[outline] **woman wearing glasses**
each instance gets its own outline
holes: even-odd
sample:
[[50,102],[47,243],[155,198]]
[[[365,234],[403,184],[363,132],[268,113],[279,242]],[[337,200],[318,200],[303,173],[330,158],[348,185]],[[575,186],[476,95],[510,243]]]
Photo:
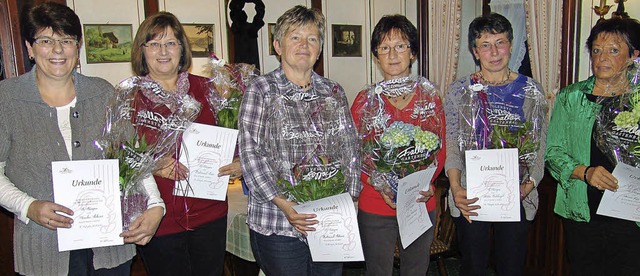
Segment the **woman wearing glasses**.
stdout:
[[[411,128],[430,132],[438,137],[444,137],[444,115],[441,102],[436,89],[427,79],[417,76],[410,76],[411,64],[415,61],[418,51],[418,39],[417,30],[407,18],[401,15],[391,15],[382,17],[373,30],[371,42],[371,50],[384,77],[383,81],[370,86],[358,94],[351,108],[352,114],[363,143],[362,159],[363,167],[361,178],[363,189],[358,200],[358,220],[366,265],[366,275],[392,275],[395,248],[397,241],[401,262],[400,275],[425,275],[429,266],[429,255],[434,233],[433,227],[424,233],[406,248],[400,243],[394,194],[389,192],[387,182],[383,176],[398,179],[411,174],[406,170],[413,171],[435,168],[435,173],[431,179],[424,179],[424,183],[418,183],[423,191],[415,195],[417,202],[425,202],[431,221],[435,223],[435,198],[432,197],[434,188],[431,184],[443,168],[445,153],[442,139],[432,148],[421,148],[412,143],[408,146],[400,146],[392,150],[386,149],[383,137],[398,125],[411,126]],[[393,167],[391,173],[377,165],[383,160],[394,160],[385,164],[389,167]],[[403,164],[394,166],[394,162]],[[400,152],[411,153],[404,155]]]
[[[85,160],[98,159],[103,155],[92,143],[102,134],[106,109],[105,103],[113,93],[113,87],[103,79],[85,76],[75,71],[82,34],[79,18],[68,6],[48,2],[34,7],[28,11],[23,19],[22,30],[29,57],[36,64],[31,71],[21,76],[0,82],[0,205],[15,214],[14,229],[14,239],[15,271],[22,275],[130,275],[131,260],[135,254],[135,248],[132,244],[58,252],[58,242],[56,232],[58,228],[71,228],[74,223],[70,216],[81,211],[54,203],[51,161]],[[163,213],[162,203],[151,207],[131,225],[140,226],[122,234],[126,243],[144,244],[152,238]],[[151,202],[160,202],[156,184],[152,181],[146,186]]]
[[[512,71],[508,67],[511,52],[512,30],[510,22],[504,17],[495,13],[475,18],[469,26],[469,48],[481,69],[475,73],[454,82],[450,85],[445,101],[447,140],[447,155],[445,169],[450,181],[450,192],[453,197],[449,200],[452,215],[456,224],[462,258],[462,275],[486,275],[489,262],[491,232],[493,231],[495,264],[499,275],[522,275],[527,246],[527,239],[530,222],[535,216],[538,202],[537,185],[543,177],[543,158],[546,129],[546,116],[547,106],[545,97],[539,84],[530,78]],[[467,198],[467,182],[465,170],[465,150],[494,149],[493,143],[510,136],[520,135],[511,132],[525,128],[529,137],[535,137],[534,149],[528,154],[524,164],[520,155],[521,170],[519,182],[519,198],[514,195],[515,200],[520,202],[520,222],[491,222],[473,221],[476,210],[482,207],[477,204],[478,198]],[[508,129],[509,134],[500,137],[492,136],[497,127]],[[526,128],[529,122],[533,127]]]
[[[181,150],[178,144],[173,155],[162,159],[154,175],[162,197],[167,204],[166,213],[153,240],[149,244],[139,247],[148,275],[222,275],[225,251],[226,231],[227,202],[178,196],[172,195],[177,180],[185,180],[189,169],[183,164],[177,161]],[[215,118],[205,97],[209,92],[208,79],[188,73],[192,57],[191,49],[183,27],[173,13],[161,12],[144,20],[139,28],[132,45],[132,66],[135,74],[151,81],[157,82],[166,91],[180,95],[189,94],[203,105],[195,122],[211,125],[215,125]],[[241,176],[239,161],[235,159],[234,163],[221,167],[219,175]],[[153,101],[163,101],[149,98]]]

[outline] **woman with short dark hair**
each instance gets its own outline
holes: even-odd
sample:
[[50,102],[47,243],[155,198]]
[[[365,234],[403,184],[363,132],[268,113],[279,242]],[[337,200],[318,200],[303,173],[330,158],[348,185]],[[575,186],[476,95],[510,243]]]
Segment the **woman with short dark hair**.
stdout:
[[[76,14],[67,6],[49,2],[30,8],[23,19],[22,30],[29,57],[36,64],[31,71],[20,76],[0,82],[0,205],[15,214],[14,229],[15,271],[23,275],[129,275],[132,258],[135,254],[135,247],[130,244],[59,252],[56,231],[62,228],[71,228],[74,222],[70,217],[82,210],[72,210],[73,206],[64,206],[54,203],[51,162],[57,161],[101,159],[103,154],[94,146],[94,141],[101,137],[106,111],[106,105],[114,90],[111,84],[100,78],[83,76],[75,70],[78,61],[82,35],[80,20]],[[153,204],[131,224],[137,226],[121,234],[126,243],[146,244],[152,237],[162,217],[164,207],[152,178],[148,178],[144,186]]]
[[[565,87],[557,94],[549,125],[549,132],[545,157],[547,169],[558,182],[558,186],[554,211],[563,218],[567,251],[572,275],[636,275],[640,269],[640,228],[635,222],[597,214],[597,210],[605,190],[614,191],[618,190],[618,180],[611,174],[618,163],[625,163],[630,166],[638,166],[637,161],[625,154],[625,150],[614,152],[611,143],[602,144],[602,142],[614,141],[615,146],[626,148],[639,139],[637,121],[628,126],[618,126],[613,116],[621,110],[622,103],[629,100],[629,96],[634,97],[627,74],[629,67],[640,54],[640,23],[633,19],[611,18],[594,25],[585,45],[589,51],[593,75],[587,79]],[[606,106],[616,106],[610,111]]]
[[[545,146],[547,101],[541,85],[531,78],[512,71],[508,66],[511,55],[513,34],[510,22],[501,15],[495,13],[475,18],[469,26],[469,48],[481,70],[453,82],[449,87],[445,102],[447,151],[445,169],[450,182],[450,209],[455,222],[462,259],[462,275],[486,275],[491,254],[491,239],[493,239],[494,261],[498,275],[522,275],[526,258],[528,230],[538,208],[538,195],[536,187],[544,175],[543,155]],[[475,150],[521,147],[514,140],[521,141],[526,138],[529,143],[528,149],[518,148],[519,186],[515,193],[506,193],[499,199],[515,203],[520,213],[520,220],[512,222],[490,222],[474,220],[481,206],[477,204],[479,198],[467,198],[468,182],[480,180],[467,178],[465,155]]]
[[[381,18],[374,28],[371,40],[371,50],[385,79],[358,93],[351,108],[354,119],[364,145],[361,153],[364,165],[361,176],[363,190],[358,201],[358,220],[366,264],[366,275],[391,275],[393,271],[394,254],[397,244],[400,260],[400,275],[425,275],[429,267],[430,247],[434,237],[434,226],[428,229],[409,245],[400,243],[400,236],[393,193],[388,192],[390,185],[386,179],[404,178],[413,172],[432,168],[436,170],[432,178],[424,179],[424,183],[415,183],[422,187],[420,192],[415,195],[421,207],[426,209],[434,225],[436,200],[433,196],[435,187],[432,183],[444,167],[444,114],[440,97],[434,85],[424,77],[410,76],[411,66],[418,54],[418,31],[404,15],[389,15]],[[384,139],[398,125],[409,126],[422,134],[429,133],[438,139],[433,148],[423,147],[414,142],[405,147],[392,150],[386,150]],[[385,168],[376,166],[382,160],[394,160],[386,164],[393,167],[392,172],[385,172]],[[402,170],[408,166],[412,167],[410,172]]]

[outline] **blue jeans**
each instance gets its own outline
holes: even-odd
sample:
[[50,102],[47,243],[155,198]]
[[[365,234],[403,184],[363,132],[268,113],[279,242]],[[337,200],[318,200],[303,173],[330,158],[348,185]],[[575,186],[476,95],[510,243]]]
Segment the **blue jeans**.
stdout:
[[69,268],[68,275],[71,276],[126,276],[130,275],[132,260],[130,260],[116,267],[107,269],[108,268],[98,269],[96,270],[93,265],[93,259],[94,255],[92,249],[82,249],[70,251],[69,264]]
[[275,276],[338,276],[342,275],[342,263],[324,262],[313,262],[311,256],[308,246],[297,238],[284,236],[272,235],[266,236],[250,230],[250,239],[253,253],[258,265],[267,276],[277,275]]

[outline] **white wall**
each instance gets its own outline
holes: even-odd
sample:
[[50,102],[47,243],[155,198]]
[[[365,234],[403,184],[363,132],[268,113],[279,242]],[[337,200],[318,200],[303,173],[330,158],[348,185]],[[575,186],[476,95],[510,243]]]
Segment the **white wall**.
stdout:
[[[214,52],[218,58],[228,59],[228,47],[226,27],[226,17],[224,0],[190,0],[188,4],[181,0],[159,0],[159,10],[171,12],[184,24],[204,23],[205,24],[214,24]],[[190,72],[197,75],[205,75],[203,71],[204,67],[208,63],[208,58],[204,57],[193,58]]]
[[[144,18],[144,11],[138,8],[143,6],[143,0],[138,0],[134,1],[128,0],[94,1],[79,0],[68,0],[67,5],[75,11],[78,15],[82,24],[132,24],[132,36],[134,36],[140,24]],[[107,80],[113,84],[117,84],[122,80],[132,75],[131,66],[130,62],[109,63],[87,64],[84,44],[80,51],[80,66],[79,71],[85,75],[94,76],[99,76]]]
[[[382,80],[382,75],[373,61],[369,48],[371,33],[376,23],[382,16],[390,14],[404,14],[416,25],[417,21],[417,0],[347,0],[341,1],[323,0],[323,13],[327,20],[323,52],[324,75],[340,83],[344,88],[350,101],[354,99],[358,92],[368,84]],[[214,42],[215,54],[220,58],[229,59],[227,32],[226,28],[229,23],[228,11],[224,5],[224,0],[191,0],[188,5],[181,0],[159,0],[159,10],[174,13],[182,23],[189,24],[197,23],[214,24]],[[139,25],[144,19],[144,0],[113,0],[107,1],[85,0],[67,0],[68,5],[79,15],[82,24],[132,24],[132,37],[136,33]],[[265,25],[259,32],[258,40],[260,64],[263,72],[269,72],[277,68],[280,64],[275,55],[269,55],[268,23],[275,23],[278,17],[287,10],[296,5],[311,6],[311,0],[263,0],[266,6],[264,19]],[[362,25],[361,45],[362,57],[332,57],[332,24]],[[114,63],[86,64],[85,48],[81,48],[81,73],[88,75],[100,76],[115,84],[132,75],[130,62]],[[191,73],[203,75],[203,67],[207,62],[208,58],[194,58]],[[247,3],[244,8],[250,19],[255,15],[253,3]],[[414,64],[412,68],[417,68],[418,64]],[[411,74],[418,74],[416,70]]]
[[[584,80],[592,74],[588,51],[587,52],[585,44],[591,29],[600,17],[593,12],[593,6],[600,6],[600,0],[582,0],[580,17],[578,18],[579,22],[579,32],[576,41],[577,67],[576,69],[577,73],[577,77],[576,81]],[[634,18],[640,20],[640,1],[625,1],[625,10],[631,18]],[[616,10],[617,4],[612,0],[608,0],[606,5],[613,5],[605,18],[610,18],[612,13]]]

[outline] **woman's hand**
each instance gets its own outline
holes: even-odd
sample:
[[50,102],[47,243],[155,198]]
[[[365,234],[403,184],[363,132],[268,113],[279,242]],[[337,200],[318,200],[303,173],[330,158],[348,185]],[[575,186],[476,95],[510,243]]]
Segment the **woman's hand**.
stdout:
[[452,194],[455,205],[461,212],[461,213],[466,219],[470,223],[472,223],[470,216],[476,216],[478,215],[474,210],[482,208],[478,205],[471,205],[479,200],[479,198],[467,199],[467,195],[466,190],[461,185],[461,170],[454,168],[452,168],[446,171],[449,178],[450,185],[450,189]]
[[55,203],[50,201],[41,200],[37,200],[29,205],[27,215],[28,218],[42,226],[51,230],[55,230],[57,228],[70,228],[73,221],[71,218],[57,213],[55,212],[63,213],[69,216],[72,216],[74,212],[70,209],[64,206]]
[[164,213],[163,207],[157,206],[146,210],[137,218],[131,224],[128,231],[121,233],[120,236],[124,238],[124,243],[134,243],[138,245],[146,245],[153,237],[163,217]]
[[153,175],[173,180],[183,180],[187,179],[188,173],[189,171],[187,167],[172,157],[170,156],[166,156],[159,159],[154,172]]
[[218,176],[220,176],[229,175],[231,179],[235,179],[241,177],[242,173],[240,164],[239,157],[235,157],[237,158],[234,158],[233,162],[229,164],[222,167],[220,167]]
[[455,205],[461,212],[461,213],[466,219],[470,223],[472,223],[470,216],[477,216],[478,214],[472,211],[482,208],[478,205],[471,205],[479,200],[479,198],[467,199],[466,189],[460,186],[451,186],[451,190],[452,192]]
[[417,198],[416,202],[427,202],[434,194],[434,192],[430,189],[426,191],[419,191],[419,195],[421,195]]
[[316,229],[309,226],[317,224],[320,222],[317,220],[311,220],[317,217],[315,214],[300,214],[291,207],[298,203],[286,200],[283,196],[278,196],[272,200],[283,212],[287,218],[290,224],[299,232],[305,236],[307,236],[307,231],[315,231]]
[[599,190],[609,190],[615,192],[619,188],[618,184],[618,180],[607,170],[601,166],[595,167],[589,167],[586,176],[586,181],[589,185],[593,186]]
[[520,185],[520,199],[521,201],[525,199],[524,198],[528,196],[529,193],[533,190],[535,186],[535,182],[530,178],[526,180]]
[[379,191],[380,194],[384,201],[390,208],[395,209],[398,207],[396,205],[393,201],[392,197],[391,197],[386,193],[383,191]]

